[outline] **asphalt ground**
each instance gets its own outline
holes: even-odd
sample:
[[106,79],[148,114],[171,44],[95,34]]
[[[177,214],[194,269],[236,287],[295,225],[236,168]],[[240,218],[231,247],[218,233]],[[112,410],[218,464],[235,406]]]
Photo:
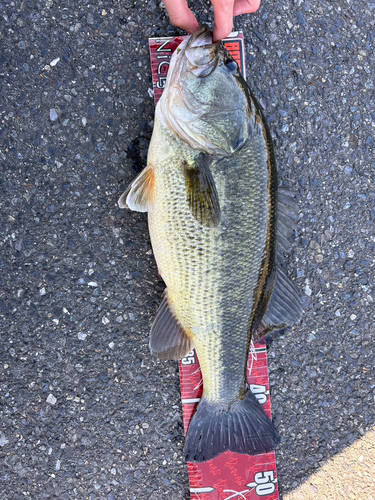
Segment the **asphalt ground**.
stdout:
[[[154,119],[147,37],[183,33],[170,25],[164,9],[154,1],[81,1],[0,0],[0,229],[0,367],[0,491],[3,499],[185,499],[189,498],[187,469],[183,456],[183,433],[177,362],[160,362],[149,354],[148,333],[164,289],[153,260],[145,215],[118,209],[116,200],[140,168],[134,140],[150,133]],[[333,456],[344,451],[374,427],[375,363],[373,353],[374,325],[375,172],[374,147],[375,116],[374,71],[375,1],[361,1],[264,1],[258,13],[236,19],[235,28],[245,30],[248,81],[264,108],[275,144],[280,184],[298,192],[301,214],[285,265],[302,292],[305,310],[303,322],[273,342],[268,350],[274,421],[282,438],[277,454],[280,491],[285,495],[298,488]],[[213,15],[209,3],[195,2],[194,9],[200,22],[211,22]]]

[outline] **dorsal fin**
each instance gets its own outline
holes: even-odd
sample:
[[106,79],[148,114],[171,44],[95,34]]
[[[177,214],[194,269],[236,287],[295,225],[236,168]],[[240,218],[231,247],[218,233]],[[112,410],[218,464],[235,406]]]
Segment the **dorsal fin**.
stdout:
[[266,311],[261,324],[253,336],[255,341],[259,340],[264,337],[273,330],[281,330],[296,323],[301,319],[302,311],[301,299],[297,288],[284,272],[280,266],[279,262],[283,260],[283,253],[291,249],[291,245],[288,239],[293,232],[298,215],[298,203],[295,198],[295,193],[292,192],[285,188],[279,188],[277,202],[277,240],[276,244],[277,252],[277,262],[275,265],[275,275],[270,280],[271,294]]
[[278,188],[277,205],[277,241],[279,253],[289,251],[291,246],[288,239],[291,235],[296,224],[296,220],[298,219],[298,203],[293,192],[285,188]]
[[210,170],[210,166],[213,160],[208,154],[201,153],[193,164],[186,162],[183,163],[183,168],[185,179],[187,198],[191,212],[198,222],[204,226],[211,227],[217,226],[221,217],[221,213],[218,195],[215,183]]
[[188,354],[193,348],[192,334],[188,333],[175,316],[166,292],[157,312],[154,322],[151,328],[150,337],[150,346],[151,352],[161,359],[180,359]]
[[145,169],[134,179],[126,191],[121,196],[118,201],[119,207],[122,208],[129,208],[130,210],[142,212],[147,212],[153,191],[154,175],[153,169],[151,165],[147,165]]
[[301,299],[297,289],[293,282],[288,278],[280,266],[277,266],[273,287],[271,295],[266,312],[263,318],[262,323],[258,329],[254,334],[254,340],[256,341],[262,338],[274,330],[279,330],[297,323],[301,319],[303,310],[302,309]]

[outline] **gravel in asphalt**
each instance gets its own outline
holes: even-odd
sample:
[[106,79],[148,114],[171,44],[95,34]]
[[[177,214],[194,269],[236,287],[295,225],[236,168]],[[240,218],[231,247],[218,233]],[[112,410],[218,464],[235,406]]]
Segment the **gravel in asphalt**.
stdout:
[[[153,260],[145,215],[118,209],[116,201],[141,166],[134,162],[135,139],[149,135],[154,121],[147,37],[183,33],[170,25],[164,9],[155,0],[78,2],[45,0],[0,1],[0,324],[0,488],[4,499],[34,498],[85,499],[189,499],[177,363],[157,361],[148,350],[148,333],[164,289]],[[374,328],[375,171],[374,148],[375,114],[374,75],[375,3],[361,0],[263,2],[258,14],[236,18],[235,28],[245,30],[248,81],[263,106],[274,139],[281,184],[299,193],[301,215],[285,266],[302,291],[305,310],[303,322],[270,344],[269,361],[274,421],[282,438],[277,454],[281,494],[289,494],[326,463],[374,427],[375,372],[373,350]],[[198,1],[193,6],[200,22],[212,21],[210,3]]]
[[316,498],[323,500],[338,500],[342,499],[359,500],[373,500],[375,483],[374,475],[375,465],[375,431],[371,430],[359,439],[352,445],[333,457],[325,464],[304,483],[295,490],[284,496],[285,500],[308,500]]

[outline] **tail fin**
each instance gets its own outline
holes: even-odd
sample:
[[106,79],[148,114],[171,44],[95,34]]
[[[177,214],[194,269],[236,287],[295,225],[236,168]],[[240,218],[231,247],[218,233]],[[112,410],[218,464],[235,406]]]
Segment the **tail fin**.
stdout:
[[207,400],[203,397],[192,419],[187,433],[185,447],[185,457],[188,462],[205,462],[228,450],[243,454],[255,455],[272,451],[279,442],[279,437],[273,424],[266,414],[253,393],[249,391],[243,400],[239,400],[230,405],[221,403],[218,404]]

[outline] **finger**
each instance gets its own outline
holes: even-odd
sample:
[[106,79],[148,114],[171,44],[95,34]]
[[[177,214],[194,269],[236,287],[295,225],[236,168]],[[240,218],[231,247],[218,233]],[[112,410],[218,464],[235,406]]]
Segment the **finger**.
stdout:
[[192,33],[198,29],[199,25],[194,15],[188,6],[186,0],[163,0],[163,2],[169,15],[171,23],[183,29],[189,33]]
[[233,12],[234,0],[212,0],[212,3],[214,12],[215,24],[213,32],[213,41],[216,42],[221,40],[231,33],[233,26]]
[[235,0],[235,2],[233,12],[234,16],[237,16],[242,14],[253,13],[257,11],[258,10],[260,6],[261,0]]

